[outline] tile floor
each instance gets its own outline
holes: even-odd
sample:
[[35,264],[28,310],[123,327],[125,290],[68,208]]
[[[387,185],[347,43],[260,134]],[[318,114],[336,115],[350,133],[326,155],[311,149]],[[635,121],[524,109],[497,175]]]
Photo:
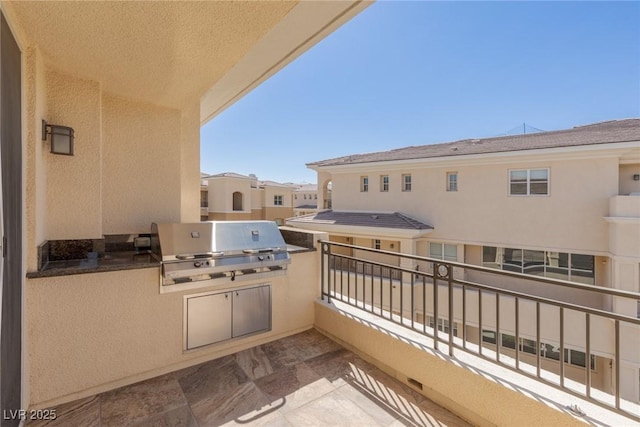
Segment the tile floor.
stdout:
[[227,425],[322,426],[469,426],[466,422],[381,371],[313,329],[305,332],[176,372],[57,407],[57,419],[53,421],[28,423],[29,426],[172,426],[197,427]]

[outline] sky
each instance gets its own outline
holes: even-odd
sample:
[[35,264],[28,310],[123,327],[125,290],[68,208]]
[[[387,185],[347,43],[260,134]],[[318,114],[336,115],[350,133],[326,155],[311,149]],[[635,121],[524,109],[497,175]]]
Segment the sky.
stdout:
[[280,182],[316,183],[316,174],[304,164],[345,155],[389,150],[402,147],[516,133],[523,125],[543,130],[557,130],[594,122],[640,116],[640,2],[380,2],[373,4],[201,128],[201,171],[208,173],[234,172]]

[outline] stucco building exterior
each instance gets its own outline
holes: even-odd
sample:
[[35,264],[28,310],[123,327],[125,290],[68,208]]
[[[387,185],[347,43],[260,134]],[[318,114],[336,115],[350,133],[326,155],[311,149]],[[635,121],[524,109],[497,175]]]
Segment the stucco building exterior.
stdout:
[[[333,241],[389,251],[416,255],[636,292],[640,292],[640,119],[626,119],[593,124],[558,131],[516,136],[466,140],[325,160],[308,164],[318,175],[319,186],[333,183],[332,209],[288,220],[287,225],[327,232]],[[624,395],[634,401],[640,400],[640,353],[632,349],[622,359]],[[640,308],[635,303],[618,301],[586,301],[563,291],[551,291],[545,295],[563,301],[591,304],[634,317],[640,315]],[[611,391],[610,357],[603,353],[593,360],[594,384]],[[575,378],[584,378],[583,348],[576,346],[564,356],[569,370],[578,367]],[[529,289],[526,284],[494,280],[491,284],[509,289]],[[425,271],[427,264],[405,259],[403,267]],[[496,342],[495,331],[488,328],[484,332],[486,346]],[[462,278],[483,283],[483,273],[468,272]],[[349,255],[363,257],[381,256],[343,247]],[[503,350],[508,352],[514,336],[502,333]],[[398,265],[401,261],[390,255],[381,255],[385,263]],[[558,361],[558,355],[549,350],[549,359]],[[320,191],[318,205],[325,203]],[[630,336],[637,341],[637,330]],[[526,347],[528,341],[517,344]]]
[[201,220],[270,220],[282,225],[286,218],[293,216],[292,195],[295,189],[293,185],[282,184],[272,181],[261,181],[254,175],[243,175],[230,172],[211,175],[205,175],[201,180]]

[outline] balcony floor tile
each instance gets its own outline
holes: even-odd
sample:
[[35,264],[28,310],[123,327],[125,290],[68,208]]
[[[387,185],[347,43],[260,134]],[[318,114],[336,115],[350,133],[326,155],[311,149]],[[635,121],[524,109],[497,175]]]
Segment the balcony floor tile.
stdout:
[[464,421],[378,369],[313,329],[299,334],[162,376],[57,407],[58,419],[47,423],[27,423],[31,426],[91,426],[198,427],[227,425],[312,426],[401,426],[469,426]]

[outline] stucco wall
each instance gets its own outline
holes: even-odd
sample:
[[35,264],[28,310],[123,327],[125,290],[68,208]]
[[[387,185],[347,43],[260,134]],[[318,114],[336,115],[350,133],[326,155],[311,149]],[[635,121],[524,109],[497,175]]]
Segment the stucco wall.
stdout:
[[284,219],[288,218],[293,216],[293,207],[266,207],[263,209],[264,215],[263,219],[268,220],[274,220],[279,218]]
[[[100,238],[102,234],[102,223],[101,172],[102,168],[101,155],[102,128],[101,123],[101,90],[98,82],[78,79],[47,68],[46,75],[48,114],[44,119],[50,123],[73,127],[75,132],[74,156],[47,155],[47,199],[46,238],[50,240],[82,238]],[[50,139],[46,144],[46,149],[50,149]]]
[[582,422],[558,411],[550,408],[539,400],[531,398],[499,383],[492,381],[480,374],[451,362],[441,355],[427,352],[412,343],[395,338],[393,333],[368,326],[363,322],[345,316],[324,304],[317,302],[315,312],[315,326],[319,329],[406,384],[409,377],[422,383],[424,387],[422,393],[439,404],[447,408],[478,426],[500,426],[517,425],[521,426],[564,425],[582,425]]
[[[608,227],[602,218],[608,214],[608,199],[618,193],[618,160],[614,158],[577,160],[567,159],[526,161],[515,160],[511,163],[449,166],[401,170],[385,170],[382,164],[373,172],[333,173],[332,178],[332,190],[333,208],[343,210],[400,211],[435,227],[429,239],[475,243],[484,242],[500,245],[511,245],[579,252],[607,252]],[[550,196],[509,196],[508,169],[523,169],[528,168],[550,168]],[[446,192],[446,172],[457,171],[459,192]],[[412,192],[403,192],[400,187],[401,176],[405,173],[412,173]],[[390,192],[379,192],[377,183],[381,174],[390,175]],[[370,187],[368,192],[360,192],[360,178],[363,174],[369,176]],[[326,179],[325,174],[318,174],[318,180]]]
[[[148,232],[151,222],[180,222],[181,213],[181,117],[180,111],[132,101],[103,93],[103,175],[102,179],[103,195],[103,233],[107,234]],[[195,190],[199,188],[195,182]]]
[[[292,262],[286,275],[269,280],[249,281],[187,292],[159,294],[158,272],[156,268],[27,280],[26,287],[27,296],[26,327],[29,344],[31,406],[44,406],[54,404],[103,391],[225,355],[309,328],[314,324],[314,300],[319,294],[318,252],[292,254]],[[271,332],[183,353],[183,295],[215,289],[225,289],[266,282],[272,283],[273,318]]]

